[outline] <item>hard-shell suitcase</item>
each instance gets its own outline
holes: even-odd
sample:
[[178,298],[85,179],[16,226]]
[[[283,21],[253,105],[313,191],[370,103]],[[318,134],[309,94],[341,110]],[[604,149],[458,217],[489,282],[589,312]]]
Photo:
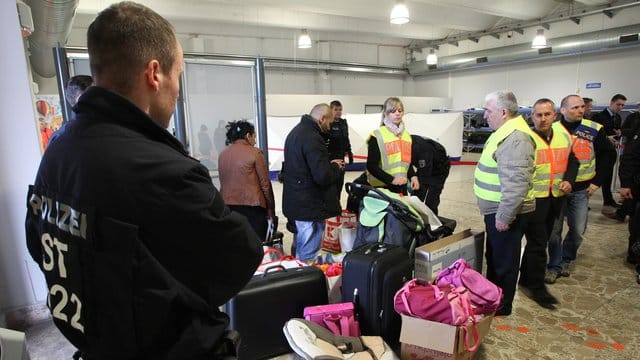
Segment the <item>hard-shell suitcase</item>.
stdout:
[[343,260],[342,287],[342,302],[354,301],[354,292],[357,288],[356,308],[362,335],[382,336],[385,341],[393,347],[399,342],[401,319],[394,309],[394,295],[406,282],[412,278],[413,262],[405,249],[399,246],[381,243],[371,243],[360,246],[348,253]]
[[301,318],[305,307],[310,306],[327,304],[327,284],[325,276],[319,268],[312,266],[293,269],[270,268],[263,274],[254,276],[243,290],[242,290],[224,306],[224,310],[230,317],[229,328],[240,332],[241,340],[238,358],[244,360],[264,359],[287,353],[292,352],[284,335],[282,329],[286,321],[294,317]]

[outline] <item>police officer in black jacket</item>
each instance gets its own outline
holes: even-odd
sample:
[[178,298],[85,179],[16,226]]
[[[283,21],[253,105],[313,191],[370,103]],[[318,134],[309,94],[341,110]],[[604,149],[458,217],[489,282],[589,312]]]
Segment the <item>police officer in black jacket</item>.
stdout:
[[183,61],[181,48],[169,22],[145,6],[124,1],[102,11],[89,27],[87,44],[95,85],[83,94],[75,107],[76,119],[45,152],[34,185],[30,187],[27,202],[26,233],[29,252],[44,273],[49,290],[48,304],[57,327],[79,350],[83,359],[222,359],[234,350],[225,330],[230,319],[217,309],[244,287],[261,261],[262,253],[259,239],[243,216],[232,212],[224,204],[205,167],[189,156],[182,146],[166,129],[176,104]]
[[[333,117],[333,122],[332,122],[328,132],[325,136],[326,138],[329,155],[330,160],[344,160],[346,154],[348,158],[349,164],[353,164],[353,155],[349,138],[349,134],[347,120],[342,118],[342,105],[340,101],[335,100],[330,103],[330,106]],[[336,184],[338,191],[338,199],[340,196],[344,182],[344,170],[340,173],[340,177]]]
[[630,217],[629,226],[629,237],[627,261],[628,262],[636,265],[637,277],[637,281],[640,285],[640,186],[640,131],[638,128],[635,134],[627,139],[624,152],[621,158],[619,169],[620,183],[620,194],[622,198],[629,202]]

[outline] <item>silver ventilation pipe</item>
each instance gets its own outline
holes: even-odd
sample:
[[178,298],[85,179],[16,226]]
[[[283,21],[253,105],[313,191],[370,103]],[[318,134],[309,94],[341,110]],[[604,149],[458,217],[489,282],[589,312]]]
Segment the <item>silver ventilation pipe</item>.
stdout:
[[413,76],[426,75],[437,73],[512,63],[550,59],[554,58],[600,52],[614,49],[640,45],[638,34],[640,30],[640,25],[634,25],[593,32],[547,40],[549,47],[542,49],[532,49],[530,43],[521,44],[478,51],[449,56],[438,57],[438,65],[427,65],[425,61],[414,61],[408,65],[409,74]]
[[32,68],[38,74],[43,77],[49,78],[56,76],[53,52],[54,47],[64,47],[71,31],[72,23],[79,1],[80,0],[25,0],[31,9],[34,25],[34,31],[29,38],[29,48]]

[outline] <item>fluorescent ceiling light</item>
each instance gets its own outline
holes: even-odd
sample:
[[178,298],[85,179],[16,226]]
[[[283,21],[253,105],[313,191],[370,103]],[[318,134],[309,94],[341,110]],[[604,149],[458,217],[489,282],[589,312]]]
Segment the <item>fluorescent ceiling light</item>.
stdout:
[[537,34],[535,37],[532,42],[531,48],[536,49],[546,48],[547,47],[547,43],[546,38],[544,35],[544,29],[539,29],[537,30]]
[[312,42],[310,37],[307,32],[307,30],[302,30],[302,32],[298,39],[298,48],[304,49],[311,48],[312,46]]
[[394,6],[390,14],[390,23],[399,25],[408,23],[410,21],[408,8],[406,6],[403,2],[397,2]]

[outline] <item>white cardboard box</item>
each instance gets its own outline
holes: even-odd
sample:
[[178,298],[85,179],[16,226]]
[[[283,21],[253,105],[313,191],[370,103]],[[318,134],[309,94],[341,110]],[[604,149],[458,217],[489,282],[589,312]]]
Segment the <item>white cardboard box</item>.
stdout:
[[482,269],[484,250],[484,243],[485,235],[484,231],[471,231],[469,228],[462,231],[422,246],[416,248],[415,255],[415,277],[424,279],[431,280],[443,269],[447,267],[460,258],[464,259],[477,271],[482,273]]
[[[450,325],[402,315],[402,324],[400,336],[401,348],[401,360],[435,359],[436,360],[453,359],[457,360],[468,359],[472,359],[477,349],[472,352],[465,349],[465,344],[464,340],[465,332],[463,327]],[[478,344],[488,334],[493,317],[493,314],[482,318],[476,325],[478,333]],[[469,332],[470,346],[474,345],[472,331],[472,326],[468,324],[467,331]]]

